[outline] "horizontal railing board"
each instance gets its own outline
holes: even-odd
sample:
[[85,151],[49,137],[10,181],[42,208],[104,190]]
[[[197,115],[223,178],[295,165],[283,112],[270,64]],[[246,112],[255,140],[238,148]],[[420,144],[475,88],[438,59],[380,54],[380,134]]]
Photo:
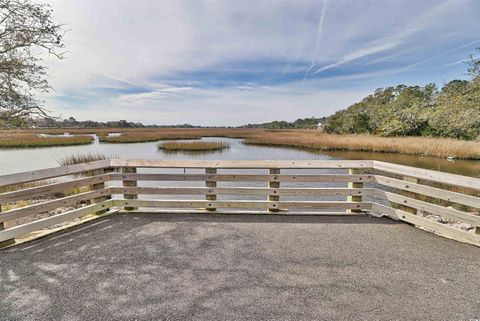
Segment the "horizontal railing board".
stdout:
[[280,209],[285,208],[289,209],[290,208],[308,208],[313,209],[311,208],[322,209],[345,209],[343,210],[352,209],[371,209],[371,202],[347,202],[349,201],[344,202],[312,201],[278,201]]
[[19,200],[28,200],[37,197],[50,195],[56,193],[68,191],[70,189],[101,183],[110,180],[110,173],[101,175],[71,180],[63,182],[59,182],[46,185],[43,185],[25,189],[0,194],[0,203],[9,202]]
[[56,199],[19,208],[10,210],[4,212],[0,212],[0,222],[3,222],[27,216],[45,212],[59,208],[59,207],[70,206],[79,202],[89,200],[103,196],[108,196],[109,194],[108,189],[100,189],[94,191],[78,194],[62,198]]
[[391,187],[432,197],[440,199],[459,204],[465,205],[476,208],[480,208],[480,198],[460,193],[450,191],[410,182],[401,180],[379,175],[375,175],[375,182],[382,185]]
[[0,186],[4,186],[25,183],[41,180],[53,178],[80,173],[93,170],[105,168],[109,167],[111,161],[107,160],[100,160],[98,161],[90,162],[79,164],[65,166],[46,169],[25,172],[5,175],[0,176]]
[[[173,209],[163,210],[159,209],[151,210],[145,209],[140,208],[135,210],[119,211],[119,213],[153,214],[151,213],[158,214],[209,214],[232,215],[276,215],[277,212],[273,212],[264,210],[245,210],[223,211],[221,210],[211,211],[204,209]],[[365,215],[364,213],[352,212],[322,212],[314,211],[310,212],[304,211],[299,212],[297,211],[280,211],[277,215],[308,216],[360,216]]]
[[132,160],[112,159],[110,163],[111,167],[129,167],[152,168],[212,168],[235,169],[267,169],[271,168],[290,169],[324,169],[373,168],[373,161],[341,160],[259,160],[175,160]]
[[234,187],[220,187],[216,188],[212,187],[109,187],[110,194],[137,194],[153,195],[157,194],[164,195],[205,195],[209,194],[226,195],[257,195],[300,196],[334,196],[338,195],[343,196],[362,196],[373,195],[373,189],[351,188],[264,188]]
[[267,182],[271,181],[286,182],[374,182],[374,175],[370,175],[320,174],[316,175],[310,174],[288,175],[280,174],[276,175],[236,174],[156,174],[134,173],[130,174],[112,173],[110,178],[115,181],[121,180],[136,181],[229,181],[252,182]]
[[173,208],[257,208],[289,208],[287,207],[304,208],[331,209],[371,209],[371,204],[369,203],[355,202],[324,202],[304,201],[300,202],[264,201],[223,201],[193,200],[137,200],[139,199],[132,200],[114,199],[114,206],[144,207]]
[[278,206],[278,202],[260,201],[218,201],[196,200],[140,200],[136,199],[132,200],[114,199],[114,206],[143,207],[174,208],[265,208]]
[[24,224],[13,227],[6,230],[0,231],[0,242],[15,238],[41,229],[46,228],[78,218],[95,212],[104,208],[108,208],[113,206],[113,202],[110,200],[100,203],[91,205],[84,207],[60,214],[55,215]]
[[427,228],[431,230],[436,234],[459,241],[480,246],[480,237],[475,235],[475,234],[460,230],[450,226],[433,221],[429,220],[418,215],[413,214],[397,209],[387,206],[376,203],[372,203],[372,212],[384,214],[393,219],[402,221],[410,223],[423,228]]
[[395,164],[377,161],[373,161],[374,169],[396,174],[413,177],[446,184],[456,186],[469,188],[477,190],[480,190],[480,179],[478,178],[471,177],[453,174],[430,170]]
[[474,226],[480,226],[480,216],[460,211],[450,207],[446,207],[434,204],[411,198],[393,193],[380,190],[376,190],[375,193],[378,197],[382,197],[387,200],[395,203],[414,208],[434,214],[442,216],[456,221],[463,222],[470,224]]

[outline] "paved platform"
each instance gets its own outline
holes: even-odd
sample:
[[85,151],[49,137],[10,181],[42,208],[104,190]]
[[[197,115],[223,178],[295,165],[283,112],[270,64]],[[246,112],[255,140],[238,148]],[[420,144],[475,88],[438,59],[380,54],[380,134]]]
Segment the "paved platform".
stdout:
[[436,236],[402,223],[369,217],[314,217],[115,214],[42,239],[0,252],[0,320],[7,320],[256,320],[480,320],[480,248]]

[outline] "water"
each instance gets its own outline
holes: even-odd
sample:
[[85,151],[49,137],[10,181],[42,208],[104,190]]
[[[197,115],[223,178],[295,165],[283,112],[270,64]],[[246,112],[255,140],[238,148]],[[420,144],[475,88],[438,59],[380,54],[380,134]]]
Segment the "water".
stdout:
[[455,160],[451,162],[444,159],[406,155],[362,152],[315,152],[298,149],[246,145],[242,144],[242,140],[238,139],[209,137],[201,140],[208,141],[220,141],[229,143],[231,147],[227,150],[205,153],[173,153],[157,150],[157,142],[126,144],[111,144],[99,143],[97,138],[91,145],[24,149],[0,150],[0,175],[39,169],[54,167],[58,166],[58,160],[73,154],[99,153],[109,156],[122,158],[139,159],[193,159],[226,160],[230,159],[247,160],[312,159],[373,159],[411,166],[460,174],[470,176],[480,177],[480,161]]

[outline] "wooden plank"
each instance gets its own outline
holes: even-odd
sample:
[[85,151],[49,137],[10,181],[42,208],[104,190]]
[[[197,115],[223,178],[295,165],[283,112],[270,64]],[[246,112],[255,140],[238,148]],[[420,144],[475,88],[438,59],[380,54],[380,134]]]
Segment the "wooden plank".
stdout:
[[429,220],[420,216],[409,213],[383,205],[376,203],[372,203],[372,211],[376,213],[382,213],[395,220],[399,220],[413,224],[419,227],[426,228],[441,236],[456,240],[462,242],[480,246],[480,236],[457,229],[444,224]]
[[[8,238],[2,239],[0,237],[0,248],[2,248],[11,245],[15,243],[15,239],[12,237]],[[2,222],[0,222],[0,236],[5,229],[4,223]],[[2,207],[0,202],[0,214],[2,211]]]
[[367,160],[358,161],[354,160],[126,160],[114,159],[109,163],[113,167],[127,167],[150,168],[200,168],[249,169],[266,169],[273,168],[296,169],[317,169],[328,168],[332,169],[365,168],[373,168],[373,161]]
[[[215,187],[217,186],[217,182],[214,180],[209,180],[205,182],[206,186],[211,192],[208,194],[206,194],[206,200],[209,201],[213,201],[217,200],[217,198],[216,194],[212,192]],[[217,169],[213,168],[206,168],[205,171],[207,175],[210,174],[215,174],[217,173]],[[210,212],[216,211],[216,209],[214,208],[207,208],[206,210]]]
[[428,196],[439,199],[480,209],[480,197],[476,197],[460,193],[445,190],[424,185],[413,183],[405,182],[405,181],[388,177],[379,175],[375,175],[375,182],[382,185],[387,186]]
[[393,193],[380,190],[375,190],[375,195],[382,197],[388,201],[414,208],[418,210],[425,211],[434,214],[449,218],[449,219],[470,224],[474,226],[480,226],[480,216],[460,211],[450,207],[444,207],[439,205],[433,204],[404,196]]
[[111,180],[117,181],[124,180],[151,181],[205,181],[209,180],[220,181],[258,182],[278,181],[281,182],[351,182],[374,182],[374,175],[355,175],[333,174],[310,175],[306,174],[292,175],[266,175],[244,174],[139,174],[131,174],[111,173]]
[[[91,200],[91,204],[101,203],[106,201],[106,200],[111,198],[107,191],[107,194],[103,196],[97,197]],[[105,182],[100,182],[91,185],[91,189],[92,191],[99,190],[104,190],[106,186]],[[100,169],[92,171],[92,175],[94,176],[101,175],[105,174],[105,169]],[[110,209],[106,208],[104,209],[99,210],[99,211],[94,213],[95,215],[99,215],[103,214],[109,210]]]
[[[406,212],[414,214],[418,214],[418,210],[416,208],[408,206],[405,204],[400,204],[400,209]],[[410,191],[404,191],[400,192],[406,197],[414,199],[417,198],[417,194]],[[416,184],[418,181],[416,178],[407,176],[404,176],[403,180],[407,182],[412,184]]]
[[358,202],[354,203],[350,202],[346,202],[337,201],[339,202],[321,201],[280,201],[279,204],[281,209],[288,208],[286,209],[295,208],[304,208],[327,209],[332,209],[351,210],[355,209],[356,210],[364,210],[371,209],[371,202]]
[[105,182],[110,179],[110,174],[105,174],[96,176],[71,180],[63,182],[59,182],[15,191],[0,194],[0,203],[11,202],[19,200],[28,200],[36,197],[40,197],[66,191],[70,189],[78,188],[89,185]]
[[374,161],[374,169],[396,174],[418,178],[435,182],[443,183],[449,185],[469,188],[477,190],[480,190],[480,179],[472,177],[464,176],[436,171],[423,169],[401,165],[377,161]]
[[[131,188],[123,187],[109,187],[110,194],[128,194],[161,195],[205,195],[209,194],[224,195],[262,195],[266,196],[272,194],[272,189],[258,187],[260,188],[250,187],[222,187],[218,188],[196,187],[135,187]],[[370,196],[374,194],[374,189],[368,188],[361,189],[355,188],[352,189],[348,188],[279,188],[273,190],[276,195],[283,196]]]
[[[267,200],[273,202],[277,202],[280,200],[280,196],[278,195],[277,191],[280,187],[280,183],[277,179],[277,175],[280,175],[280,169],[276,168],[270,168],[269,170],[269,174],[274,176],[272,180],[268,182],[268,188],[271,190],[269,195],[267,196]],[[269,208],[269,212],[278,212],[280,208]]]
[[14,209],[0,213],[0,222],[2,222],[27,216],[45,212],[55,209],[59,207],[70,206],[74,204],[78,203],[82,201],[90,200],[97,197],[109,195],[108,189],[103,189],[74,195],[59,199],[48,201],[41,203],[31,205],[16,209]]
[[[125,187],[136,187],[137,185],[137,181],[135,180],[123,180],[121,184]],[[122,169],[122,173],[136,173],[137,169],[133,167],[123,167]],[[136,194],[132,193],[124,193],[124,199],[137,199],[138,197]],[[124,209],[127,211],[137,210],[136,209],[135,207],[126,207]]]
[[[362,196],[360,195],[351,195],[347,196],[347,201],[356,203],[357,202],[362,202]],[[348,188],[353,189],[362,189],[363,187],[363,182],[348,182]],[[359,170],[355,169],[349,169],[349,174],[351,175],[355,175],[360,173]],[[349,211],[354,212],[361,212],[361,210],[356,209],[352,209]]]
[[127,206],[144,207],[167,208],[199,208],[203,209],[210,208],[261,208],[265,209],[273,205],[266,201],[216,201],[198,200],[120,200],[114,199],[115,206]]
[[224,201],[188,200],[122,200],[114,199],[114,205],[117,206],[153,207],[160,208],[265,208],[279,208],[279,203],[281,209],[286,208],[304,208],[327,209],[371,209],[371,203],[330,202],[312,202],[308,201],[288,202],[255,201]]
[[80,164],[58,167],[40,170],[24,172],[20,173],[5,175],[0,176],[0,186],[4,186],[24,183],[52,178],[80,173],[93,170],[105,168],[109,167],[110,163],[110,160],[98,160],[100,161],[89,162]]
[[[263,214],[276,215],[268,211],[262,210],[234,210],[226,211],[218,210],[212,213],[204,209],[172,209],[164,210],[160,209],[156,210],[145,210],[138,210],[133,213],[140,214],[203,214],[208,214],[231,215],[265,215]],[[359,213],[341,212],[334,212],[302,211],[280,211],[279,215],[286,216],[284,215],[297,216],[357,216],[364,215],[364,213],[358,214]]]
[[0,242],[18,237],[22,235],[58,224],[66,222],[92,213],[100,210],[106,208],[113,206],[113,201],[110,200],[105,202],[91,205],[60,214],[41,219],[36,221],[16,226],[0,232]]

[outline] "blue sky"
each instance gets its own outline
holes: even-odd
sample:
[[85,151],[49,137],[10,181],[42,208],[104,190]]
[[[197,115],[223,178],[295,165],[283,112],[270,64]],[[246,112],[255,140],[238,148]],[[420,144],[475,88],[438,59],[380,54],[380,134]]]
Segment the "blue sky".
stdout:
[[109,120],[124,119],[152,124],[236,125],[328,115],[359,100],[377,88],[401,83],[422,85],[433,82],[440,86],[449,80],[466,77],[465,59],[480,45],[480,1],[472,0],[389,0],[248,1],[51,1],[57,20],[66,23],[70,30],[65,39],[68,52],[61,62],[48,57],[50,81],[55,90],[44,97],[48,109],[62,116],[80,119]]

